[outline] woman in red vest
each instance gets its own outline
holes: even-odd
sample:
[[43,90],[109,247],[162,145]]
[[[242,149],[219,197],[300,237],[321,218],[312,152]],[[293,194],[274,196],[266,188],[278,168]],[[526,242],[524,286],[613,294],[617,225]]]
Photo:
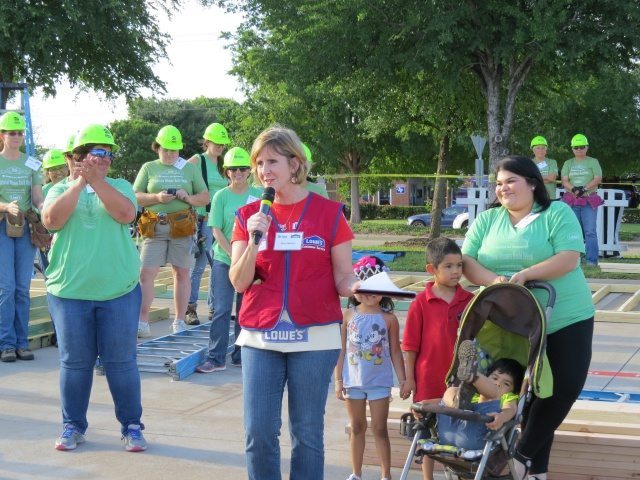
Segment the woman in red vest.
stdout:
[[351,265],[353,235],[344,215],[342,205],[304,189],[309,164],[298,136],[291,130],[274,126],[262,132],[254,142],[251,153],[251,163],[254,175],[264,186],[275,189],[275,197],[269,213],[260,210],[261,202],[254,202],[238,210],[232,240],[232,257],[230,279],[236,290],[244,293],[240,315],[242,330],[237,342],[243,349],[244,416],[248,475],[250,479],[277,480],[281,479],[279,440],[283,391],[287,385],[291,449],[290,478],[324,479],[323,420],[330,378],[341,348],[340,327],[342,316],[339,296],[351,296],[356,280]]

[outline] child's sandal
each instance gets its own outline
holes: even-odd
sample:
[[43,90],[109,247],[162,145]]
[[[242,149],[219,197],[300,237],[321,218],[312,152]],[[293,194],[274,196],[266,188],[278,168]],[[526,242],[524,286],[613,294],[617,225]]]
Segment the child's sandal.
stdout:
[[464,340],[459,344],[458,351],[458,357],[459,363],[457,371],[457,377],[460,381],[472,384],[477,379],[478,359],[478,354],[474,342],[471,340]]

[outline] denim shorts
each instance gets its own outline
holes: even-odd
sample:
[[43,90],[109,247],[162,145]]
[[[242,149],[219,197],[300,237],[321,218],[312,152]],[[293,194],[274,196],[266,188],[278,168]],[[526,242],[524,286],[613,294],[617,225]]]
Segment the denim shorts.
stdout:
[[353,400],[367,400],[371,401],[385,398],[389,398],[391,395],[391,387],[371,387],[367,388],[359,387],[348,387],[346,389],[345,398]]

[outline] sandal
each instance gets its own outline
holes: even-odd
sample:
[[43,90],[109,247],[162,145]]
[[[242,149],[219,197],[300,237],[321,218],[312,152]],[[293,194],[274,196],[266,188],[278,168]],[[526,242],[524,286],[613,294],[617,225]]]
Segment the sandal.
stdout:
[[459,344],[458,351],[458,357],[459,363],[457,371],[457,378],[462,382],[472,384],[477,379],[478,359],[478,354],[474,342],[471,340],[464,340]]

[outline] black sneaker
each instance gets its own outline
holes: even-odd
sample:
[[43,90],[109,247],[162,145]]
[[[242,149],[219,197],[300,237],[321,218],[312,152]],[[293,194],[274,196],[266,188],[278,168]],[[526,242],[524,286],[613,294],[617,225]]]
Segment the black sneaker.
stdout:
[[185,319],[185,323],[188,325],[194,326],[196,325],[200,325],[200,323],[196,309],[196,304],[189,304],[186,312]]
[[24,349],[18,348],[16,351],[16,355],[18,359],[27,361],[30,360],[34,360],[34,355],[32,351],[28,349]]
[[0,360],[5,363],[14,362],[16,361],[16,352],[14,348],[8,348],[4,350],[3,350],[0,355]]

